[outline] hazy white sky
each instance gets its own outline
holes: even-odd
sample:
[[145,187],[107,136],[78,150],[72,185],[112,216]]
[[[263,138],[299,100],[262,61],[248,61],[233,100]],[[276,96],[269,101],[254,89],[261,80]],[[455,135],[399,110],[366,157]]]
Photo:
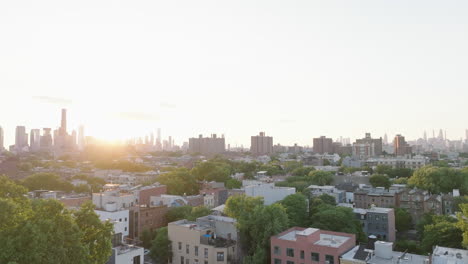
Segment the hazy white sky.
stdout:
[[197,1],[191,0],[175,1],[121,1],[111,0],[51,1],[0,0],[0,124],[5,130],[8,145],[12,143],[15,125],[26,125],[28,130],[37,127],[58,127],[61,107],[69,108],[69,123],[72,128],[84,123],[88,134],[112,138],[142,135],[161,126],[164,136],[173,135],[178,143],[198,134],[225,133],[228,143],[249,145],[251,135],[264,131],[273,136],[275,143],[312,145],[312,138],[320,135],[360,137],[367,131],[379,136],[401,133],[410,138],[421,137],[424,130],[445,128],[450,138],[460,138],[468,126],[467,104],[468,86],[468,1],[389,0],[257,1]]

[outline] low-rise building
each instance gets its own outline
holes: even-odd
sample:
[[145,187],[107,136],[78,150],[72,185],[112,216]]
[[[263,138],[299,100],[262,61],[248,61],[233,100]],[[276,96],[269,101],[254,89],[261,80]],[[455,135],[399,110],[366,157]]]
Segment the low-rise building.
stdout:
[[433,253],[431,257],[431,264],[464,264],[468,263],[468,250],[450,248],[437,246],[433,249]]
[[339,264],[339,256],[352,249],[355,245],[356,238],[354,234],[336,232],[321,230],[313,228],[309,228],[293,227],[275,236],[271,237],[270,241],[271,245],[271,264],[288,264],[297,263],[312,264],[318,263]]
[[240,259],[240,249],[238,233],[236,226],[236,220],[232,218],[220,216],[209,215],[204,217],[199,218],[195,221],[181,220],[174,222],[168,224],[168,233],[169,239],[172,243],[172,253],[173,251],[172,263],[196,263],[200,264],[209,263],[237,263]]
[[143,264],[144,262],[144,249],[141,247],[126,244],[122,244],[120,245],[116,245],[116,246],[112,248],[112,254],[110,258],[106,264]]
[[396,207],[399,205],[397,204],[398,198],[398,192],[394,191],[387,190],[381,186],[376,188],[363,188],[357,189],[354,193],[354,199],[355,207],[364,209],[369,208],[372,206],[387,208]]
[[372,246],[360,245],[355,247],[351,250],[344,254],[340,258],[340,263],[343,264],[411,264],[429,264],[431,259],[427,256],[412,254],[404,252],[399,252],[393,251],[393,243],[391,242],[376,241]]
[[166,215],[168,211],[168,207],[165,205],[154,206],[140,205],[131,208],[129,212],[130,216],[129,229],[129,237],[134,240],[135,243],[141,240],[141,234],[146,230],[152,232],[161,227],[164,227],[166,224]]
[[395,216],[394,209],[386,208],[373,207],[369,209],[355,208],[353,210],[354,214],[355,212],[356,217],[361,223],[364,232],[369,236],[373,235],[377,237],[377,239],[387,241],[395,241],[396,236],[395,221]]
[[287,196],[295,193],[297,189],[289,187],[275,187],[274,183],[255,182],[250,185],[243,186],[246,195],[252,197],[263,197],[265,205],[270,205],[278,201],[282,200]]

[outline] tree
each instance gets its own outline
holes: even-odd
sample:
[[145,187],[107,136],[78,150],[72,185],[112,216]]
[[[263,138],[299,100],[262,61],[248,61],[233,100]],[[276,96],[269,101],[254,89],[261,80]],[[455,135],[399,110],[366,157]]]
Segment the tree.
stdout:
[[99,264],[107,262],[112,253],[112,244],[111,239],[113,231],[113,224],[109,222],[102,222],[94,211],[95,206],[90,202],[85,202],[78,211],[74,213],[75,219],[76,222],[83,235],[81,241],[84,245],[89,253],[87,257],[87,263]]
[[466,196],[463,196],[453,197],[453,204],[452,208],[454,212],[462,212],[461,205],[466,204],[468,203],[468,196],[464,195]]
[[393,180],[393,183],[396,184],[407,184],[408,182],[408,178],[401,177],[403,178],[397,178]]
[[238,219],[244,214],[248,214],[252,213],[254,208],[258,206],[262,206],[264,202],[262,197],[251,197],[244,195],[236,195],[228,198],[226,202],[224,211],[226,215],[233,218]]
[[232,168],[227,164],[223,162],[211,161],[207,161],[205,162],[201,162],[196,165],[191,171],[192,175],[194,175],[198,180],[203,181],[208,181],[225,182],[230,179]]
[[308,211],[308,205],[306,197],[300,193],[295,193],[297,194],[292,194],[286,197],[279,203],[285,208],[287,213],[289,226],[292,227],[296,226],[301,227],[305,227],[307,223]]
[[19,200],[26,200],[27,189],[24,187],[20,185],[16,184],[6,176],[4,175],[0,175],[0,198]]
[[379,174],[373,174],[369,179],[370,182],[373,187],[383,187],[387,189],[391,186],[391,184],[390,180],[387,176]]
[[437,245],[440,246],[452,248],[462,248],[462,240],[463,242],[462,230],[454,223],[446,221],[442,221],[434,224],[424,226],[424,234],[422,242],[422,248],[427,252],[431,252],[432,248]]
[[243,244],[247,250],[248,256],[246,259],[246,263],[271,263],[270,256],[270,237],[284,231],[288,226],[288,217],[285,208],[279,204],[274,204],[267,206],[256,206],[251,215],[243,214],[242,218],[239,221],[239,227]]
[[408,184],[411,186],[420,188],[429,191],[433,193],[446,193],[450,192],[454,189],[460,189],[460,192],[463,194],[467,193],[468,189],[468,171],[464,170],[457,170],[450,168],[440,168],[432,166],[425,166],[415,171],[412,177],[408,179]]
[[420,247],[415,241],[407,240],[397,240],[395,244],[395,251],[404,252],[408,252],[408,253],[421,255],[425,253],[423,251]]
[[324,193],[319,196],[316,196],[318,197],[316,198],[321,200],[326,204],[334,206],[336,205],[336,201],[335,197],[332,196]]
[[310,180],[313,184],[322,186],[326,185],[330,185],[333,181],[333,175],[331,172],[319,171],[311,171],[308,175],[308,176]]
[[166,215],[166,219],[168,223],[184,219],[187,219],[190,215],[192,211],[192,207],[190,206],[182,206],[178,207],[170,207]]
[[468,203],[463,204],[459,205],[461,212],[457,213],[457,217],[458,221],[457,223],[457,227],[461,229],[463,233],[462,234],[463,241],[462,243],[465,248],[468,248]]
[[290,173],[294,176],[305,176],[307,175],[312,171],[316,169],[313,167],[299,167],[295,169]]
[[149,249],[152,245],[152,242],[155,238],[157,234],[157,230],[152,231],[148,229],[144,229],[142,233],[141,232],[141,237],[142,245],[145,249]]
[[172,259],[172,255],[171,242],[169,239],[168,234],[168,227],[162,227],[157,230],[155,239],[152,242],[152,244],[150,252],[150,257],[158,263],[167,263]]
[[356,219],[354,214],[351,208],[342,207],[336,206],[325,205],[321,205],[319,210],[313,213],[310,217],[311,223],[311,227],[339,232],[351,233],[355,234],[358,241],[365,241],[366,237],[362,229],[360,222]]
[[284,170],[286,173],[290,173],[295,170],[302,167],[303,166],[302,162],[293,160],[294,161],[287,161],[283,163]]
[[73,189],[73,185],[70,183],[61,179],[58,175],[51,173],[36,173],[38,174],[33,174],[29,176],[23,180],[22,184],[31,191],[36,190],[58,190],[67,192],[71,192]]
[[191,174],[189,170],[184,168],[180,168],[161,175],[157,178],[159,182],[166,185],[168,190],[168,194],[179,195],[191,195],[198,194],[199,190],[199,186],[197,181],[195,177]]
[[400,208],[395,208],[395,222],[396,228],[398,232],[405,232],[409,230],[411,226],[412,218],[410,214],[406,209]]
[[193,207],[190,213],[190,215],[186,218],[191,221],[195,221],[197,218],[205,216],[211,214],[211,210],[208,208],[204,206],[196,206],[198,207]]
[[238,180],[232,178],[226,181],[226,188],[229,189],[238,189],[242,187],[242,182],[241,182]]

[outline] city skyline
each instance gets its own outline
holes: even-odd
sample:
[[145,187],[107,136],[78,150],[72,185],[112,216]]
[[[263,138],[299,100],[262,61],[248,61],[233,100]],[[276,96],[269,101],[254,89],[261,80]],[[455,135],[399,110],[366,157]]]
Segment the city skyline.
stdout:
[[[113,143],[125,143],[134,140],[147,144],[149,142],[162,144],[165,137],[168,137],[172,145],[176,142],[179,146],[184,143],[188,143],[189,139],[201,136],[208,137],[216,136],[216,133],[190,135],[186,138],[181,138],[177,141],[173,136],[168,133],[163,138],[161,135],[161,127],[142,132],[138,135],[111,140],[110,137],[101,137],[90,134],[84,134],[85,126],[81,124],[76,127],[67,128],[70,120],[67,119],[68,109],[60,109],[61,114],[58,118],[58,126],[29,127],[26,125],[18,125],[14,127],[15,131],[11,137],[11,142],[8,141],[8,133],[5,133],[5,128],[0,125],[0,143],[4,143],[4,148],[8,149],[8,146],[20,144],[20,147],[31,145],[31,142],[27,143],[30,136],[33,131],[38,134],[34,137],[44,135],[42,130],[55,130],[59,133],[65,133],[65,135],[75,133],[75,144],[80,148],[85,145],[84,136],[93,138],[104,142]],[[434,129],[429,133],[425,130],[420,137],[414,138],[410,138],[409,141],[413,141],[421,139],[427,140],[432,138],[436,139],[442,137],[442,139],[455,141],[457,140],[468,141],[468,129],[464,129],[465,137],[455,138],[447,137],[447,130],[440,129],[436,130]],[[359,136],[355,138],[349,137],[346,133],[337,137],[330,137],[327,135],[315,135],[311,136],[310,141],[304,144],[299,145],[313,147],[315,140],[326,137],[331,140],[329,144],[333,142],[351,142],[355,140],[359,142],[361,140]],[[243,147],[247,149],[251,146],[252,140],[244,144],[234,144],[223,134],[217,134],[219,138],[226,138],[226,147]],[[380,138],[385,143],[392,144],[393,140],[386,141],[389,135],[386,132],[383,136],[377,134],[376,138]],[[291,144],[284,144],[280,139],[273,137],[272,143],[275,145],[279,144],[284,146],[297,144],[298,142]],[[19,133],[24,135],[24,139],[18,137],[18,128],[23,130]],[[390,138],[401,136],[400,134],[390,135]],[[366,129],[365,137],[370,136]],[[252,134],[249,138],[257,137],[257,135]],[[86,127],[86,130],[92,130],[94,129]],[[258,132],[262,135],[266,132]],[[29,135],[27,131],[31,132]],[[17,143],[19,139],[21,142]]]
[[56,110],[64,107],[70,110],[70,127],[76,128],[81,124],[88,128],[86,134],[114,139],[140,135],[160,127],[178,142],[199,134],[225,134],[229,144],[248,147],[250,137],[263,130],[283,144],[312,145],[312,138],[320,136],[360,138],[367,131],[377,136],[402,134],[409,139],[421,138],[424,129],[430,135],[432,130],[447,129],[449,138],[458,139],[464,136],[468,117],[462,114],[466,108],[465,100],[468,96],[467,62],[468,57],[466,32],[468,21],[465,12],[468,3],[457,1],[403,1],[358,3],[335,1],[302,1],[280,5],[265,1],[241,1],[234,3],[190,2],[167,3],[148,1],[135,5],[125,1],[117,4],[111,1],[81,1],[75,4],[50,0],[39,3],[10,1],[0,4],[0,34],[9,41],[0,41],[0,86],[4,90],[0,110],[3,114],[0,124],[5,130],[5,144],[11,144],[14,127],[22,124],[30,128],[48,127],[57,124]]

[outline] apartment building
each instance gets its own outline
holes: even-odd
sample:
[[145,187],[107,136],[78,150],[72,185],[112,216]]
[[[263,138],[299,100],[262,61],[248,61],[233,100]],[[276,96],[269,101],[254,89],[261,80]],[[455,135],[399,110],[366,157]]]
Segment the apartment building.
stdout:
[[210,264],[215,263],[219,264],[240,263],[240,250],[238,232],[236,226],[236,220],[228,217],[211,215],[199,218],[195,221],[181,220],[174,222],[168,224],[168,234],[169,238],[172,242],[172,251],[173,253],[172,264]]
[[321,230],[313,228],[309,228],[293,227],[277,235],[270,238],[271,248],[271,264],[314,264],[319,263],[338,264],[340,256],[350,250],[354,247],[356,238],[354,234],[336,232]]
[[263,197],[265,205],[270,205],[278,201],[283,200],[287,196],[296,192],[296,189],[291,187],[275,187],[274,183],[266,183],[258,181],[243,181],[243,187],[246,196],[255,197]]
[[389,241],[393,242],[396,238],[395,217],[394,209],[390,208],[371,207],[370,209],[354,208],[353,211],[356,217],[361,223],[364,232],[369,236],[376,236],[378,240]]

